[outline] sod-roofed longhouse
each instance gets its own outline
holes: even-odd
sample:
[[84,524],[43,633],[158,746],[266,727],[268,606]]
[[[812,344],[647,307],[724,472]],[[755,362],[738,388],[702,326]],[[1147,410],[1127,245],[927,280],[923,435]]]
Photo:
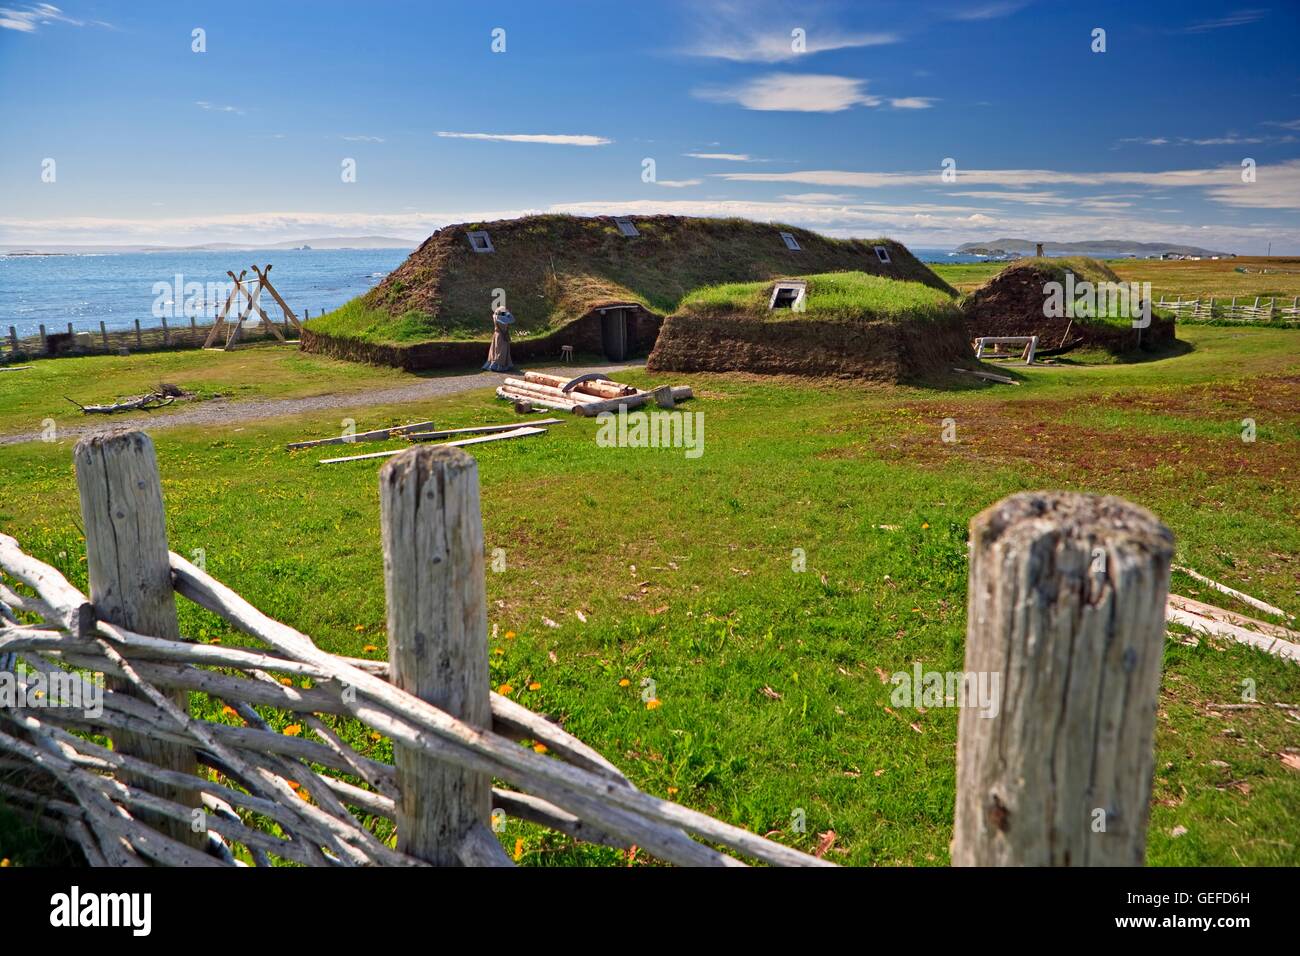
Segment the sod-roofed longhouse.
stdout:
[[974,356],[963,329],[961,312],[952,293],[931,285],[856,272],[805,275],[775,281],[729,284],[703,289],[687,297],[665,323],[646,367],[652,371],[723,371],[841,377],[895,383],[945,376],[953,366],[976,367]]
[[794,274],[854,271],[923,283],[947,294],[953,290],[900,245],[893,242],[834,239],[794,227],[741,220],[659,216],[619,218],[542,215],[484,223],[457,224],[437,231],[369,293],[304,326],[303,349],[411,369],[481,365],[491,332],[490,312],[503,296],[516,321],[512,333],[512,356],[517,360],[557,359],[564,344],[580,352],[620,359],[650,352],[662,321],[689,292],[720,283],[765,280]]
[[1152,311],[1149,326],[1134,327],[1146,322],[1140,311],[1141,286],[1125,283],[1106,264],[1087,257],[1029,258],[1015,261],[962,301],[968,336],[1039,336],[1038,352],[1066,347],[1102,348],[1116,354],[1168,345],[1175,341],[1174,317],[1158,309]]

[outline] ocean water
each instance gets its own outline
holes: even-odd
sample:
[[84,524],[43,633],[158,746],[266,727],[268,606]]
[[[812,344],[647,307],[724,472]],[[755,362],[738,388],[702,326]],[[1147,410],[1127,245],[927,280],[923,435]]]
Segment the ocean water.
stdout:
[[[130,329],[137,318],[143,328],[159,328],[163,314],[172,327],[188,326],[191,312],[199,323],[210,322],[230,290],[229,269],[237,274],[251,263],[275,265],[269,277],[276,289],[301,318],[308,309],[313,317],[333,309],[369,289],[407,257],[408,249],[370,249],[366,250],[305,250],[121,253],[44,256],[0,256],[0,337],[7,336],[9,326],[14,326],[20,338],[37,334],[42,323],[49,332],[63,332],[70,321],[75,331],[97,332],[101,320],[109,331]],[[940,263],[981,262],[984,258],[935,249],[916,248],[911,251],[922,261]],[[259,300],[269,315],[278,320],[281,312],[268,293]]]
[[[232,285],[225,271],[249,270],[246,279],[257,280],[248,265],[273,263],[270,281],[300,318],[307,309],[313,317],[335,308],[372,287],[407,257],[409,249],[367,249],[363,250],[293,250],[85,254],[50,256],[0,256],[0,336],[7,337],[11,325],[20,337],[37,334],[42,323],[49,332],[63,332],[71,321],[75,331],[98,332],[100,320],[109,331],[133,328],[136,318],[144,329],[161,326],[161,312],[172,327],[188,326],[191,311],[199,323],[210,322]],[[259,301],[270,317],[279,321],[281,309],[265,291]]]

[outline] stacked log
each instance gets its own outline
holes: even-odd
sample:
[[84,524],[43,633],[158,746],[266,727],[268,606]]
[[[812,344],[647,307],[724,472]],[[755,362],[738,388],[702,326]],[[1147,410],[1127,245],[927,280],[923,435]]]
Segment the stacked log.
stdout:
[[575,379],[529,371],[521,378],[507,378],[497,390],[497,396],[514,402],[527,403],[589,417],[608,411],[638,408],[653,400],[662,406],[671,408],[679,401],[693,397],[692,389],[685,386],[668,387],[664,386],[651,391],[643,391],[632,386],[606,379],[580,376]]

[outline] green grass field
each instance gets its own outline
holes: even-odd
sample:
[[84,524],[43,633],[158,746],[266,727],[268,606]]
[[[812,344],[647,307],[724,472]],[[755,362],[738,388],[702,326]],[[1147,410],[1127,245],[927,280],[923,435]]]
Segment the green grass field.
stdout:
[[[1015,490],[1060,488],[1117,494],[1154,510],[1176,533],[1179,562],[1290,610],[1300,606],[1300,331],[1190,327],[1179,332],[1193,347],[1189,353],[1134,363],[1017,369],[1022,384],[950,391],[884,387],[830,390],[816,382],[717,375],[671,376],[672,384],[693,384],[706,425],[703,457],[688,460],[680,449],[599,448],[595,421],[574,418],[540,437],[477,448],[488,547],[506,549],[506,571],[488,575],[492,683],[600,749],[641,787],[804,849],[834,830],[829,859],[845,864],[945,865],[952,826],[957,711],[902,712],[889,706],[888,675],[918,662],[940,671],[963,669],[967,524],[974,513]],[[386,652],[376,462],[319,466],[320,450],[284,452],[285,441],[337,433],[344,414],[362,429],[428,417],[447,427],[507,421],[513,414],[486,390],[417,405],[330,411],[299,418],[155,432],[173,550],[204,549],[208,570],[266,612],[308,633],[330,651],[374,658]],[[1298,727],[1274,702],[1300,702],[1300,667],[1239,646],[1203,639],[1196,646],[1167,642],[1148,857],[1160,865],[1300,865]],[[258,395],[387,384],[407,376],[268,349],[204,356],[191,366],[179,355],[49,361],[0,381],[0,431],[20,430],[78,381],[88,394],[135,390],[162,377],[207,395],[243,384]],[[0,446],[0,528],[84,587],[84,556],[69,441]],[[617,851],[589,848],[511,820],[502,838],[511,852],[522,839],[522,863],[627,862]],[[227,625],[181,600],[181,631],[197,640],[237,642]],[[39,864],[45,851],[0,817],[0,857]],[[1175,574],[1174,591],[1256,614]],[[1238,701],[1248,678],[1265,708],[1218,712],[1209,704]],[[361,748],[386,759],[390,744],[342,728]],[[650,710],[641,698],[646,679],[663,705]],[[940,440],[947,418],[956,420],[957,443]],[[1258,425],[1254,443],[1241,440],[1244,417]],[[807,833],[792,831],[795,811],[806,813]],[[637,385],[670,381],[629,372]]]

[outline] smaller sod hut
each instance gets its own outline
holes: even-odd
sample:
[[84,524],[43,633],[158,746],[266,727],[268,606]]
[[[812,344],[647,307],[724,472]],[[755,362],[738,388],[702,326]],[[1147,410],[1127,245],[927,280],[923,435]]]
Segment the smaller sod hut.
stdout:
[[953,295],[931,285],[856,272],[805,275],[773,281],[725,284],[702,289],[686,297],[665,322],[647,364],[648,371],[722,371],[840,377],[898,384],[947,374],[953,366],[977,367],[964,332],[961,313]]
[[[1175,342],[1174,318],[1166,312],[1153,308],[1149,326],[1135,329],[1131,306],[1140,296],[1140,291],[1125,283],[1106,264],[1087,257],[1045,258],[1036,257],[1016,260],[961,302],[968,336],[972,339],[983,336],[1039,336],[1039,353],[1069,346],[1102,349],[1115,354],[1166,347]],[[1108,289],[1104,302],[1093,298],[1099,285]],[[1124,292],[1123,300],[1116,296],[1116,292]]]

